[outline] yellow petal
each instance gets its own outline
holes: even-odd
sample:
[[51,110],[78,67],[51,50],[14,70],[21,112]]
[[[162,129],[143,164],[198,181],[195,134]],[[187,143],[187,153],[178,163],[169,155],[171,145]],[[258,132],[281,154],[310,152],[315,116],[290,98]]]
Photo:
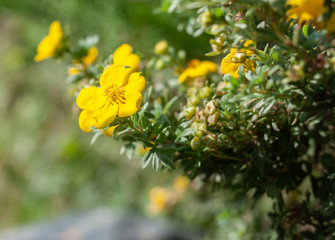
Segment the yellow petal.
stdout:
[[101,108],[95,111],[94,110],[93,118],[97,121],[95,127],[98,128],[103,129],[109,125],[111,123],[112,123],[116,116],[118,112],[118,105],[114,103],[113,105],[109,103],[107,103]]
[[107,135],[108,136],[113,136],[114,129],[119,125],[115,125],[117,126],[113,126],[104,131],[103,134]]
[[51,43],[50,36],[45,36],[39,44],[37,48],[37,53],[34,59],[36,62],[44,60],[53,56],[55,49],[54,50],[54,45]]
[[113,64],[119,65],[124,67],[125,66],[129,67],[128,69],[128,73],[130,73],[138,70],[140,59],[138,55],[132,53],[132,47],[128,44],[123,44],[115,50],[113,54]]
[[132,73],[129,78],[127,85],[124,87],[127,88],[133,89],[139,92],[142,92],[144,89],[146,84],[145,79],[143,76],[140,76],[140,72],[135,72],[137,73]]
[[142,95],[135,89],[125,88],[126,92],[125,93],[125,97],[126,99],[125,104],[121,104],[119,105],[119,109],[118,116],[121,117],[127,117],[132,115],[139,110],[141,105],[142,99]]
[[96,124],[96,120],[93,117],[93,113],[92,111],[84,110],[80,113],[79,118],[79,125],[81,129],[85,132],[91,132],[92,130],[93,129],[89,129]]
[[57,21],[55,21],[51,23],[49,30],[49,34],[45,37],[42,40],[39,44],[37,48],[37,53],[35,57],[34,58],[35,61],[41,61],[51,57],[54,56],[54,53],[61,40],[63,35],[60,23]]
[[236,78],[238,77],[238,68],[240,64],[235,63],[231,62],[225,63],[223,62],[221,65],[221,72],[224,74],[229,74]]
[[103,94],[103,89],[92,86],[91,87],[82,89],[79,94],[76,100],[76,103],[79,108],[92,111],[96,110],[102,107],[106,102],[106,98]]
[[332,33],[335,32],[335,13],[333,13],[327,23],[326,28],[328,32],[328,33]]
[[128,70],[129,72],[133,72],[138,70],[140,59],[138,55],[134,54],[130,54],[127,58],[123,64],[123,66],[127,66],[129,67]]
[[58,44],[63,36],[63,31],[62,33],[61,25],[59,21],[55,21],[51,23],[49,30],[49,35],[53,43],[56,45]]
[[87,66],[91,65],[96,59],[98,55],[98,51],[97,47],[93,46],[94,47],[89,48],[87,52],[87,56],[83,57],[82,60],[83,64],[85,64]]
[[187,68],[193,68],[199,65],[200,64],[200,60],[198,59],[193,59],[187,64]]
[[100,78],[100,85],[103,87],[115,84],[116,85],[119,87],[120,87],[124,86],[127,82],[127,78],[128,74],[127,69],[119,65],[113,64],[105,70],[102,74]]
[[204,61],[200,63],[202,64],[201,65],[206,68],[208,72],[217,72],[217,64],[213,62],[209,61]]
[[132,47],[128,44],[123,44],[120,46],[114,51],[113,56],[113,63],[119,65],[123,65],[127,57],[131,54],[132,50]]
[[178,79],[179,83],[181,83],[185,82],[185,81],[189,76],[189,69],[186,69],[186,70],[182,72]]

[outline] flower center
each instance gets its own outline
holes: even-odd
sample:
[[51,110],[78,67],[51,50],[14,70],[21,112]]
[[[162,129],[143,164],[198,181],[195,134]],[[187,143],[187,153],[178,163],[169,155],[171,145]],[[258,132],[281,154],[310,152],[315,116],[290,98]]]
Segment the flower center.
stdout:
[[114,103],[119,104],[125,104],[126,99],[124,95],[125,95],[125,90],[123,90],[120,86],[119,88],[116,84],[112,84],[112,85],[107,86],[104,91],[104,95],[107,96],[108,99],[113,106]]

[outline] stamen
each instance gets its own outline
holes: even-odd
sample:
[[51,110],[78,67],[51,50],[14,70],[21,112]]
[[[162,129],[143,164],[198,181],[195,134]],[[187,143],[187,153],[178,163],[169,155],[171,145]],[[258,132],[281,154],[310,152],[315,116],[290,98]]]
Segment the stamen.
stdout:
[[123,90],[120,86],[119,88],[116,84],[112,84],[112,85],[107,86],[104,91],[104,95],[107,96],[108,99],[113,106],[114,103],[119,104],[125,104],[126,99],[124,95],[125,94],[125,90]]

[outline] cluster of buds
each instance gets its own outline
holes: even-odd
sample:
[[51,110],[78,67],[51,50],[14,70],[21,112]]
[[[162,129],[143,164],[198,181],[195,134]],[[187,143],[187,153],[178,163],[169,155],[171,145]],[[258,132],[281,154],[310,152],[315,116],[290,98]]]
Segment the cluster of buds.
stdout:
[[206,135],[202,136],[194,136],[191,141],[190,144],[192,150],[196,150],[203,146],[211,148],[215,147],[217,145],[218,139],[217,135],[214,134],[207,131],[206,130]]
[[213,147],[216,145],[217,141],[217,136],[214,134],[210,133],[207,129],[208,127],[213,126],[217,123],[220,115],[218,111],[218,107],[216,101],[214,100],[210,100],[212,101],[207,102],[204,109],[199,109],[199,107],[197,107],[198,111],[195,112],[195,118],[193,124],[192,122],[192,126],[195,130],[194,137],[191,141],[191,148],[194,150],[198,149],[198,148],[204,144],[208,147]]

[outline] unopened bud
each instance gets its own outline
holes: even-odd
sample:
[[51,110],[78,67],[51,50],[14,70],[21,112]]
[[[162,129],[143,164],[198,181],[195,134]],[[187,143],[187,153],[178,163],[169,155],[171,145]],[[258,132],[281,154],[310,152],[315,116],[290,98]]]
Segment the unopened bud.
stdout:
[[222,31],[223,31],[224,25],[222,24],[218,25],[220,24],[213,24],[211,27],[211,33],[215,35],[216,35]]
[[197,88],[193,87],[191,87],[187,89],[187,96],[190,97],[197,94]]
[[194,114],[196,110],[197,109],[193,106],[189,106],[189,107],[184,108],[184,115],[187,120],[191,119]]
[[232,61],[235,63],[242,63],[244,62],[246,58],[244,53],[236,52],[232,59]]
[[193,106],[197,106],[199,104],[200,100],[199,96],[195,95],[194,95],[189,98],[188,99],[188,105]]
[[202,99],[206,98],[210,96],[212,92],[212,88],[211,88],[207,86],[203,87],[201,90],[200,88],[200,92],[199,94]]
[[207,11],[203,12],[200,16],[200,22],[203,26],[207,27],[208,26],[213,22],[213,18],[211,13],[210,11]]
[[205,122],[208,116],[208,115],[205,110],[199,110],[201,111],[197,111],[196,114],[196,120],[200,122]]
[[220,52],[222,51],[223,43],[225,39],[224,37],[216,37],[215,39],[211,39],[210,42],[213,52]]
[[207,130],[207,124],[205,123],[199,123],[196,128],[195,131],[196,129],[196,133],[198,136],[202,136],[203,135],[205,130]]
[[291,81],[298,81],[303,75],[303,67],[297,64],[295,64],[287,71],[287,75]]
[[223,96],[224,92],[223,88],[224,89],[227,85],[227,82],[220,82],[217,87],[216,90],[216,95],[219,97]]
[[158,70],[160,70],[164,68],[165,68],[166,64],[165,63],[162,59],[158,59],[155,64],[155,68]]
[[216,145],[217,141],[217,136],[213,134],[208,134],[210,135],[206,135],[203,139],[203,141],[208,147],[212,147]]
[[167,41],[163,40],[161,41],[159,41],[155,46],[154,50],[155,54],[159,55],[163,55],[167,53],[168,49],[168,45]]
[[209,126],[212,126],[216,124],[219,118],[219,114],[220,116],[219,112],[215,112],[215,113],[209,116],[208,115],[207,121]]
[[218,106],[217,108],[217,104],[215,100],[212,100],[210,101],[206,104],[206,108],[205,109],[208,115],[210,115],[214,114],[217,110]]
[[190,145],[191,145],[192,150],[194,150],[198,149],[201,145],[201,139],[198,137],[194,137],[191,141]]
[[335,57],[334,55],[331,59],[330,57],[330,65],[333,71],[335,71]]

